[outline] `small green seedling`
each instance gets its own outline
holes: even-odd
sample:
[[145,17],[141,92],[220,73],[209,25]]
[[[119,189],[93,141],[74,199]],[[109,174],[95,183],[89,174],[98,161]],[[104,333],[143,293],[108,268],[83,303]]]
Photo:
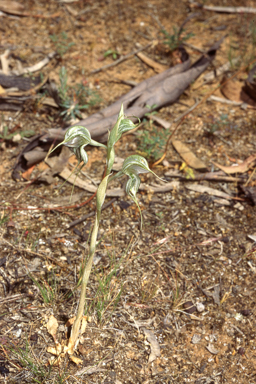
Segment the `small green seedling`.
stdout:
[[110,182],[115,179],[124,176],[128,176],[128,180],[126,186],[126,192],[136,204],[139,209],[141,217],[142,217],[138,201],[136,195],[140,185],[140,181],[139,174],[149,172],[158,177],[149,167],[147,161],[141,156],[137,155],[133,155],[126,158],[120,171],[116,175],[111,175],[113,165],[115,158],[115,151],[114,146],[121,137],[123,133],[133,130],[136,126],[133,122],[124,115],[123,107],[122,105],[115,125],[109,134],[108,141],[106,146],[91,139],[90,133],[85,127],[79,126],[72,127],[66,132],[64,141],[57,146],[64,145],[70,148],[72,152],[76,155],[79,164],[86,164],[89,159],[85,150],[86,145],[96,146],[101,147],[107,150],[106,167],[106,172],[104,177],[98,188],[96,196],[96,212],[95,223],[92,232],[89,251],[88,261],[82,273],[81,291],[79,304],[75,321],[72,328],[67,350],[69,354],[73,354],[78,338],[81,322],[85,309],[85,305],[86,289],[92,267],[97,241],[101,212],[102,207],[105,199],[107,187]]
[[34,283],[38,289],[45,304],[53,304],[60,300],[60,288],[58,285],[58,281],[55,273],[53,269],[48,275],[46,279],[42,278],[40,279],[36,279],[31,273],[29,276]]
[[180,29],[176,27],[173,27],[173,32],[174,33],[170,34],[165,30],[161,30],[161,33],[163,33],[166,39],[164,42],[164,44],[168,45],[171,52],[175,50],[184,42],[190,38],[194,36],[194,34],[192,33],[187,33],[186,35],[182,36],[180,35],[185,31],[182,29]]
[[87,86],[81,83],[77,84],[74,86],[70,86],[67,84],[68,80],[67,69],[63,66],[62,66],[59,73],[60,87],[59,85],[58,91],[60,99],[60,106],[62,107],[62,111],[59,115],[63,117],[63,119],[67,121],[71,119],[82,118],[81,111],[88,109],[90,107],[95,105],[100,102],[100,98],[97,93],[92,90]]
[[154,125],[152,117],[156,112],[150,112],[146,114],[150,121],[143,121],[143,127],[137,131],[137,150],[138,154],[142,155],[149,161],[155,162],[161,156],[166,144],[166,142],[170,134],[168,130],[158,128]]
[[66,33],[64,31],[58,35],[55,34],[51,35],[50,36],[50,37],[52,41],[55,45],[56,50],[60,57],[64,57],[62,56],[76,43],[70,42],[68,42],[68,37]]
[[149,127],[152,128],[153,122],[152,116],[156,115],[158,112],[154,109],[158,106],[155,104],[151,106],[150,105],[146,105],[146,108],[150,109],[148,113],[145,113],[145,115],[149,120]]
[[0,148],[3,142],[13,142],[14,137],[18,134],[19,134],[21,138],[25,137],[27,138],[32,136],[36,133],[32,130],[28,130],[11,132],[10,133],[8,127],[5,125],[4,125],[1,132],[0,133]]
[[109,57],[107,56],[112,56],[113,60],[116,60],[120,55],[118,51],[113,50],[109,49],[111,50],[107,50],[104,54],[104,58]]

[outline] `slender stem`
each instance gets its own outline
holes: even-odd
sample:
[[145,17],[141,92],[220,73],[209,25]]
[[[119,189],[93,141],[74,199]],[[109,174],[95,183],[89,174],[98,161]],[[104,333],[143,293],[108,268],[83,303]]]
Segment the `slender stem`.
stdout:
[[96,245],[96,242],[99,225],[99,216],[97,212],[91,240],[90,244],[89,257],[88,261],[83,271],[81,286],[80,300],[75,321],[72,328],[70,337],[69,342],[69,350],[73,353],[75,346],[79,333],[81,322],[84,312],[86,296],[86,289],[89,278],[91,272]]
[[[68,351],[71,355],[75,348],[79,333],[81,323],[84,312],[86,297],[86,289],[89,278],[91,271],[93,262],[93,258],[95,253],[97,237],[99,227],[99,223],[101,214],[101,208],[104,202],[105,198],[105,194],[107,187],[108,182],[106,178],[106,183],[104,183],[104,190],[101,198],[100,199],[100,208],[97,210],[94,227],[92,233],[89,252],[89,258],[85,267],[83,271],[81,286],[81,290],[79,304],[75,321],[72,328],[70,337],[68,345]],[[109,170],[107,170],[107,174],[109,175]]]

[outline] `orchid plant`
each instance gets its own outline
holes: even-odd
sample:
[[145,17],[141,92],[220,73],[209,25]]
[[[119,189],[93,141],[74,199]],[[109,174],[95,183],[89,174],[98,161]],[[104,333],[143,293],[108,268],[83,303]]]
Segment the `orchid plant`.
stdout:
[[78,166],[81,164],[80,170],[88,161],[88,157],[85,148],[87,145],[103,147],[107,150],[106,171],[105,175],[98,188],[96,196],[96,215],[94,227],[91,236],[88,261],[82,272],[81,289],[80,298],[76,318],[73,324],[67,350],[69,354],[73,353],[76,347],[83,315],[85,310],[86,290],[87,285],[91,271],[96,247],[101,211],[105,198],[108,184],[113,180],[124,175],[128,176],[128,180],[126,186],[126,192],[136,204],[139,210],[141,218],[141,226],[142,224],[142,215],[136,195],[140,185],[140,181],[139,174],[149,172],[158,177],[149,167],[147,161],[142,156],[136,155],[132,155],[126,158],[120,171],[116,175],[111,175],[112,168],[114,163],[115,155],[114,146],[121,137],[123,133],[127,132],[137,127],[133,122],[124,115],[123,107],[122,105],[115,125],[109,134],[108,142],[106,146],[91,139],[90,133],[84,126],[76,126],[72,127],[66,132],[64,141],[57,146],[64,145],[68,147],[75,154],[78,161]]

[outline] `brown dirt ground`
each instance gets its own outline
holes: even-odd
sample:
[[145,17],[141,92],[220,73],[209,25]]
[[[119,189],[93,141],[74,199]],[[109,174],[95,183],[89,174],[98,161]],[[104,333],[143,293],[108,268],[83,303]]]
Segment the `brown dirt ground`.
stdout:
[[[7,383],[206,383],[256,383],[256,279],[256,253],[249,235],[255,235],[255,207],[242,193],[237,182],[195,182],[226,192],[243,200],[221,201],[215,197],[186,189],[189,183],[182,179],[173,191],[161,194],[138,193],[144,219],[144,229],[140,234],[138,210],[128,198],[117,199],[103,212],[97,254],[98,263],[94,266],[87,291],[89,321],[76,355],[82,362],[78,366],[65,357],[52,368],[48,362],[52,356],[46,349],[55,343],[45,327],[51,314],[58,320],[57,339],[64,344],[67,340],[66,321],[74,316],[80,289],[75,290],[79,276],[79,268],[88,248],[87,240],[94,217],[90,218],[69,231],[68,224],[78,217],[94,211],[94,200],[80,209],[46,210],[51,203],[62,205],[73,188],[67,184],[54,194],[63,181],[59,178],[51,185],[12,181],[11,171],[18,154],[27,142],[21,139],[17,143],[2,141],[0,152],[1,195],[0,258],[0,382]],[[108,57],[103,61],[98,60],[109,48],[124,54],[135,51],[137,42],[145,46],[150,40],[163,38],[153,15],[157,17],[168,32],[181,24],[192,10],[188,1],[165,0],[135,1],[85,1],[68,2],[24,0],[25,12],[46,16],[58,13],[58,17],[41,18],[0,15],[1,55],[8,47],[14,55],[10,64],[15,68],[18,58],[24,67],[34,64],[57,48],[50,36],[66,32],[67,38],[62,44],[74,43],[62,56],[52,60],[41,72],[57,82],[60,66],[66,66],[71,84],[86,81],[103,99],[89,113],[109,105],[131,87],[112,80],[117,79],[140,82],[156,73],[135,56],[109,70],[90,75],[92,70],[113,62],[113,57]],[[208,101],[192,112],[176,133],[176,138],[182,140],[210,169],[213,160],[226,166],[255,154],[255,110]],[[239,81],[245,80],[255,44],[255,30],[249,29],[256,16],[241,14],[220,14],[201,10],[199,15],[185,26],[186,31],[195,34],[187,42],[203,50],[226,34],[226,38],[213,62],[216,68],[242,53],[242,62],[230,72],[242,69],[237,77]],[[2,124],[11,129],[19,124],[20,129],[32,129],[37,133],[60,124],[57,110],[35,102],[28,102],[20,113],[2,111]],[[219,84],[220,78],[205,85],[203,81],[204,73],[185,93],[177,104],[159,110],[158,117],[172,121]],[[104,159],[98,149],[90,151],[91,160],[85,171],[98,182],[104,171]],[[141,149],[138,135],[134,134],[123,138],[117,147],[117,156],[124,157]],[[178,171],[182,161],[170,144],[165,164],[153,169],[162,177],[169,171]],[[151,330],[160,345],[161,355],[149,363],[150,345],[144,329]],[[160,45],[145,52],[154,60],[170,65],[170,58]],[[244,173],[244,185],[251,176],[248,186],[255,185],[255,177],[250,170]],[[76,188],[74,192],[80,203],[91,195]],[[45,302],[36,281],[48,291],[49,303]],[[200,56],[196,50],[187,48],[193,61]],[[146,183],[158,182],[146,175],[141,178]],[[213,128],[217,124],[217,136],[205,131]],[[242,1],[232,0],[229,5],[240,6]],[[34,171],[36,175],[45,168],[40,164]],[[254,1],[244,1],[242,5],[253,6]],[[223,1],[213,1],[210,5],[223,5]],[[41,207],[46,209],[34,211],[28,207]],[[153,124],[160,133],[163,127]],[[87,367],[79,377],[76,373]]]

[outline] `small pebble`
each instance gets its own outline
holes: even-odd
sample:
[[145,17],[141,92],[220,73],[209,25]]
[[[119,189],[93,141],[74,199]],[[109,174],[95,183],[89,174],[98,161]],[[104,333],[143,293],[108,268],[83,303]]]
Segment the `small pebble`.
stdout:
[[199,312],[203,312],[205,309],[205,307],[203,303],[197,303],[196,306],[197,311]]
[[188,301],[184,303],[183,306],[186,313],[191,314],[195,312],[196,310],[196,308],[192,301]]
[[201,335],[197,334],[194,334],[191,341],[193,344],[196,344],[200,342],[201,340]]
[[243,319],[243,315],[239,313],[236,313],[234,316],[234,317],[237,321],[241,321]]
[[238,350],[238,353],[243,356],[245,353],[245,349],[242,347],[241,346]]
[[250,316],[251,312],[250,310],[246,309],[245,310],[241,310],[240,313],[242,315],[246,317],[246,316]]

